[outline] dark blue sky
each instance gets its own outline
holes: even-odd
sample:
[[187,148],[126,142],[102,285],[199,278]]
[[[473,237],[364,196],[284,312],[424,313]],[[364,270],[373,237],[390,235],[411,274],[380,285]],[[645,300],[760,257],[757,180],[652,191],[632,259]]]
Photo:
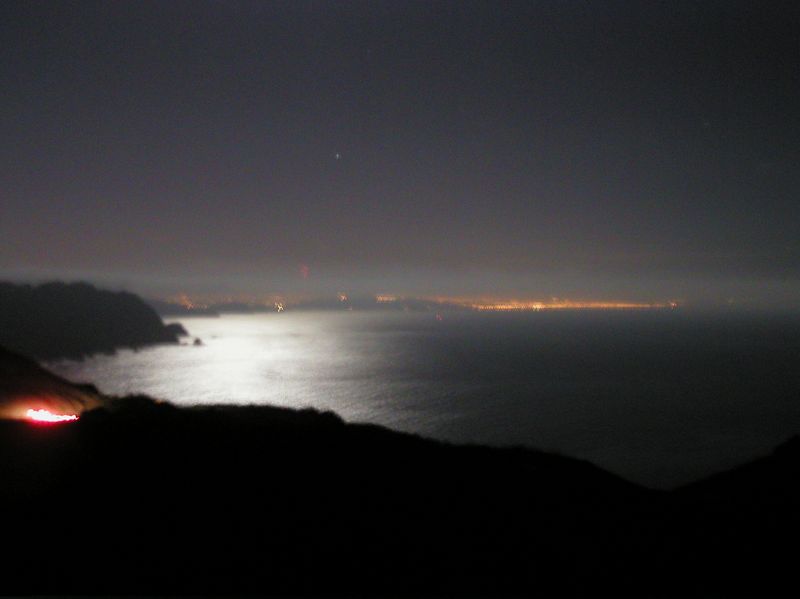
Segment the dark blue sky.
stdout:
[[[147,293],[249,291],[306,292],[339,290],[650,299],[665,298],[792,302],[800,298],[800,6],[795,2],[243,2],[4,2],[0,7],[0,274],[8,278],[84,278]],[[310,266],[308,279],[299,274],[301,263]]]

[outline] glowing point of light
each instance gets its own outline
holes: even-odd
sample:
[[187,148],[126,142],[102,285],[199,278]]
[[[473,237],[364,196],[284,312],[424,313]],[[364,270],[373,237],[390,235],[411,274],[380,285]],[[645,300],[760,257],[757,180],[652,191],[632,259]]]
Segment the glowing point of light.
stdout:
[[54,414],[47,410],[41,409],[38,410],[30,409],[26,412],[27,417],[34,421],[51,423],[73,421],[78,420],[78,416],[73,414],[69,415],[63,414]]

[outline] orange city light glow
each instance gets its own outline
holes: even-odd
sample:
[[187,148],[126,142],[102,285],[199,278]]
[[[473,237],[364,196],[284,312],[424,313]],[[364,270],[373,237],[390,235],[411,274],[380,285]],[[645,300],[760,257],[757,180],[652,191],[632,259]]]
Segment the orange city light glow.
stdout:
[[530,311],[553,310],[631,310],[677,308],[677,302],[651,303],[645,303],[625,301],[575,301],[564,299],[554,298],[549,301],[538,301],[503,299],[479,299],[452,297],[433,297],[429,300],[444,304],[451,304],[478,311]]
[[38,410],[30,409],[26,413],[27,417],[34,421],[39,422],[52,423],[72,421],[78,420],[78,416],[74,414],[69,415],[59,414],[54,414],[47,410],[41,409]]
[[668,304],[656,304],[629,302],[600,302],[562,301],[540,302],[515,301],[486,302],[484,303],[478,302],[462,304],[479,311],[525,311],[530,310],[534,311],[547,310],[611,310],[652,309],[665,308]]

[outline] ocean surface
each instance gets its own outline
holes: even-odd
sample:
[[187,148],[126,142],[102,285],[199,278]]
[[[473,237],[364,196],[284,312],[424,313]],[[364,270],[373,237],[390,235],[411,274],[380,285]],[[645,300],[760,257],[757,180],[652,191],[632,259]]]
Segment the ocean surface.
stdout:
[[735,314],[703,315],[666,311],[595,311],[515,313],[445,313],[440,321],[433,313],[377,312],[294,312],[179,319],[186,329],[204,344],[161,346],[75,361],[50,362],[47,366],[73,381],[92,382],[109,394],[144,393],[180,404],[265,404],[333,410],[348,421],[371,422],[448,441],[536,447],[588,460],[622,476],[653,487],[670,488],[763,455],[800,430],[800,318]]

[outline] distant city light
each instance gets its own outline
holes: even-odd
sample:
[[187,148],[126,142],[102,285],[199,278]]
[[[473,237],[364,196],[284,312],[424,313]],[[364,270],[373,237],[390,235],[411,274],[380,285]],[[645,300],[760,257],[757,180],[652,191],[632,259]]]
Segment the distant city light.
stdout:
[[435,297],[428,300],[443,304],[449,304],[478,311],[531,311],[554,310],[633,310],[677,308],[678,304],[674,301],[661,303],[646,303],[623,301],[575,301],[557,298],[553,298],[549,301],[509,300],[479,299],[452,297]]
[[179,304],[189,311],[194,310],[201,310],[209,308],[207,304],[198,302],[192,299],[185,293],[182,293],[170,299],[172,301]]

